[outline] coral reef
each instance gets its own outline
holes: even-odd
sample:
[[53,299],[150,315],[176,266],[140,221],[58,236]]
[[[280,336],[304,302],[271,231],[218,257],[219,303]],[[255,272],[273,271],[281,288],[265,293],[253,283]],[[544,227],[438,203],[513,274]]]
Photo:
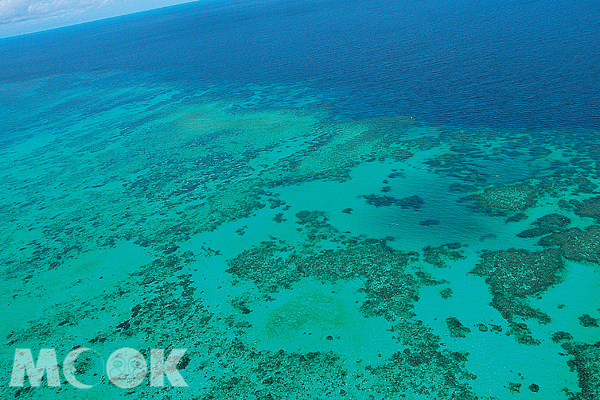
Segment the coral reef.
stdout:
[[519,184],[517,185],[502,185],[485,188],[483,192],[474,196],[479,207],[485,211],[493,215],[505,215],[518,213],[534,205],[537,197],[536,189],[532,186],[527,184]]
[[395,353],[387,363],[382,366],[367,369],[382,382],[374,388],[376,392],[387,398],[422,396],[439,399],[444,398],[458,398],[466,400],[475,400],[479,398],[471,392],[468,387],[459,382],[475,378],[472,374],[466,374],[456,367],[466,360],[466,354],[445,350],[441,352],[424,349],[413,350],[405,349],[404,351]]
[[[287,243],[264,242],[228,261],[230,267],[227,271],[240,279],[252,280],[258,288],[268,293],[289,287],[303,277],[311,277],[328,282],[343,280],[360,279],[364,281],[363,292],[367,298],[359,307],[364,316],[381,316],[394,323],[393,332],[398,342],[407,347],[403,352],[398,352],[381,366],[366,368],[376,380],[372,389],[384,396],[406,395],[412,393],[426,394],[438,398],[449,398],[458,392],[465,398],[474,398],[467,383],[472,377],[461,368],[466,356],[439,349],[439,340],[419,321],[414,321],[412,310],[420,285],[438,284],[443,282],[432,281],[428,274],[418,270],[413,276],[405,270],[416,254],[404,253],[391,249],[384,241],[364,239],[344,239],[341,234],[328,225],[327,219],[322,213],[303,211],[296,214],[298,224],[303,225],[307,241],[293,246]],[[457,326],[454,330],[464,333],[469,328]],[[336,249],[326,248],[328,243],[336,243]],[[351,389],[343,388],[349,394]]]
[[471,332],[470,328],[464,326],[457,318],[453,317],[449,317],[446,319],[446,323],[451,336],[454,337],[458,337],[463,338],[467,336],[467,334]]
[[570,399],[575,400],[591,400],[600,398],[600,342],[593,344],[579,344],[565,343],[561,346],[566,349],[573,358],[567,361],[572,370],[576,371],[579,379],[579,385],[581,389],[581,393],[571,393]]
[[310,352],[306,354],[300,354],[281,351],[277,352],[255,351],[246,347],[239,341],[235,341],[230,344],[234,351],[225,351],[223,367],[228,372],[219,374],[211,383],[207,394],[199,398],[204,399],[229,398],[246,398],[250,397],[258,399],[282,399],[289,398],[290,393],[294,393],[296,399],[313,399],[316,392],[328,398],[342,399],[348,392],[353,396],[358,390],[347,383],[347,372],[341,360],[331,352]]
[[589,314],[584,314],[578,318],[580,322],[581,325],[585,327],[599,327],[598,323],[599,319],[591,317]]
[[583,230],[579,228],[572,228],[562,232],[549,235],[540,239],[539,244],[548,247],[557,247],[563,255],[566,258],[578,261],[587,261],[596,263],[600,263],[600,226],[596,225],[592,225]]
[[571,221],[570,219],[566,217],[559,214],[549,214],[538,219],[532,223],[535,227],[522,232],[517,235],[519,237],[528,238],[541,236],[562,231]]
[[467,158],[465,155],[457,153],[445,153],[428,160],[426,163],[435,170],[436,173],[443,173],[454,178],[460,179],[462,183],[455,183],[449,187],[449,191],[460,192],[471,192],[477,190],[479,186],[485,183],[485,177],[483,177],[478,168],[469,163],[465,162]]
[[576,207],[576,214],[584,217],[588,217],[595,218],[600,223],[600,196],[587,199],[581,202],[574,200],[570,203]]
[[450,287],[443,289],[440,292],[440,294],[443,299],[447,299],[451,297],[453,293],[453,291]]
[[428,226],[436,226],[440,224],[440,220],[438,219],[426,219],[428,220],[423,220],[419,222],[419,225]]
[[540,388],[539,385],[535,384],[531,384],[528,388],[531,392],[537,393],[538,392]]
[[392,206],[398,206],[404,209],[412,208],[415,210],[422,208],[425,202],[420,197],[415,195],[399,199],[386,195],[381,195],[371,194],[369,195],[365,195],[363,196],[368,204],[374,205],[375,207]]
[[[178,366],[193,385],[177,394],[145,385],[126,393],[107,386],[105,397],[218,399],[227,398],[477,399],[469,382],[477,377],[467,372],[467,353],[444,349],[446,339],[465,344],[478,335],[509,334],[525,345],[539,344],[540,334],[527,318],[546,323],[550,318],[528,301],[560,281],[564,258],[600,263],[600,226],[568,228],[570,215],[599,220],[600,197],[594,197],[599,153],[589,135],[575,135],[571,145],[544,133],[473,129],[423,127],[406,117],[341,120],[319,102],[307,106],[295,91],[276,108],[272,103],[273,88],[226,89],[229,100],[156,84],[120,83],[115,93],[111,78],[98,76],[81,78],[54,78],[38,83],[53,100],[48,107],[65,114],[54,119],[51,112],[22,118],[24,137],[3,139],[0,187],[11,196],[0,198],[0,222],[9,232],[0,239],[0,259],[7,287],[2,293],[6,311],[20,304],[24,314],[15,325],[7,318],[3,345],[68,349],[84,345],[105,353],[125,342],[147,354],[150,348],[176,345],[190,350]],[[508,322],[508,329],[485,321],[468,328],[449,313],[442,314],[440,337],[415,315],[415,302],[432,285],[433,300],[451,308],[464,294],[444,279],[463,266],[467,244],[452,243],[411,252],[394,250],[390,238],[352,237],[351,228],[330,224],[325,211],[302,210],[303,184],[352,183],[354,168],[364,163],[380,172],[381,191],[358,199],[376,207],[398,207],[411,213],[431,205],[418,196],[393,197],[400,186],[391,179],[413,180],[428,177],[440,178],[451,200],[463,193],[474,206],[492,215],[504,215],[513,229],[543,197],[556,200],[562,212],[537,219],[520,237],[539,237],[545,251],[505,250],[484,253],[473,273],[485,279],[493,296],[492,304]],[[304,280],[326,285],[354,284],[353,310],[365,319],[383,321],[393,350],[371,364],[327,350],[266,350],[248,338],[257,328],[248,321]],[[265,317],[267,328],[306,326],[313,322],[341,325],[344,313],[331,308],[333,293],[307,301],[291,300]],[[581,393],[571,393],[574,399],[597,399],[599,345],[572,343],[573,335],[561,330],[549,338],[567,349],[580,379]],[[1,398],[76,398],[81,395],[64,383],[62,388],[0,388]],[[112,269],[97,260],[88,262],[90,273],[66,267],[96,250],[119,250],[107,259],[134,257]],[[360,219],[356,197],[333,208],[337,222]],[[436,219],[420,220],[417,233],[444,233],[449,224]],[[542,158],[533,170],[509,171],[496,166],[514,158],[516,164]],[[591,334],[598,320],[586,313],[579,319]],[[501,232],[477,232],[474,240],[484,235],[494,247]],[[6,382],[11,364],[0,357],[1,379]],[[327,346],[339,343],[335,332],[327,332],[322,339]],[[523,393],[522,383],[510,383],[506,389]],[[22,142],[22,151],[13,151],[11,140]],[[302,103],[299,109],[286,109],[291,101]],[[53,282],[43,278],[52,272],[59,275]],[[367,207],[372,215],[389,211]],[[60,79],[73,80],[64,91]],[[94,378],[85,363],[84,378]],[[528,391],[537,392],[540,386],[531,383]],[[284,199],[279,188],[293,192]]]
[[461,249],[461,243],[451,243],[435,247],[428,246],[423,249],[424,256],[423,260],[428,263],[438,268],[444,268],[448,267],[448,262],[465,259],[464,253]]
[[514,250],[509,250],[484,253],[480,263],[470,272],[479,276],[484,277],[493,295],[492,306],[496,308],[511,325],[511,331],[521,342],[535,343],[529,339],[529,332],[526,325],[515,321],[515,317],[534,318],[543,323],[549,322],[549,317],[544,313],[528,304],[527,297],[542,292],[551,286],[561,282],[561,273],[564,268],[564,262],[560,253],[554,249],[550,249],[539,252],[530,252],[523,250]]
[[573,339],[573,337],[570,333],[562,331],[558,331],[553,334],[551,338],[553,342],[558,343],[562,341],[569,341]]

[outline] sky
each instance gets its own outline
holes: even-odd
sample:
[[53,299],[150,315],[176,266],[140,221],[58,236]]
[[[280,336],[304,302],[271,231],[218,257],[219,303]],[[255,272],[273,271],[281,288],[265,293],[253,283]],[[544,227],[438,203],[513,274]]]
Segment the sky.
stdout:
[[[122,15],[189,2],[194,0],[0,0],[0,38],[18,35],[40,31]],[[201,0],[207,2],[211,0]]]

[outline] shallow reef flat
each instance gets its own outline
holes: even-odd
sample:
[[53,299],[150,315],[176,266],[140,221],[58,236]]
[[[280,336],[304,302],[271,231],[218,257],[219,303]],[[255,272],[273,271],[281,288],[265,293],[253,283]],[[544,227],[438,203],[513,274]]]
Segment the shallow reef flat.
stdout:
[[[600,131],[537,131],[427,125],[404,115],[361,119],[340,118],[334,100],[306,86],[187,85],[124,72],[63,75],[0,86],[0,227],[0,254],[3,282],[0,293],[0,382],[9,382],[15,348],[55,348],[60,361],[77,346],[92,348],[95,354],[77,364],[79,380],[96,385],[87,391],[70,386],[63,377],[61,387],[0,387],[0,397],[26,399],[114,398],[151,399],[540,399],[590,400],[600,397]],[[128,391],[111,385],[102,370],[102,360],[121,347],[138,348],[146,357],[152,348],[187,348],[179,367],[188,387],[151,387],[147,381]]]

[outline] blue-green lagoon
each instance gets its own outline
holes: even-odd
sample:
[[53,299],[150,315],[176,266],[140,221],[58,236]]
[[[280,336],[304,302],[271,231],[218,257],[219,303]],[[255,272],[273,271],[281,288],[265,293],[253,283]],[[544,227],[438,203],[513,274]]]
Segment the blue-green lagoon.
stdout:
[[[515,118],[510,120],[499,111],[487,119],[469,106],[469,86],[454,110],[464,110],[457,118],[435,92],[427,96],[415,89],[417,80],[380,82],[386,64],[370,65],[368,55],[355,59],[356,75],[314,74],[318,61],[284,52],[263,65],[236,70],[251,54],[233,52],[219,73],[212,58],[193,58],[199,50],[184,40],[249,26],[258,28],[265,17],[310,24],[311,15],[295,14],[279,3],[271,12],[249,4],[227,11],[197,5],[1,41],[6,54],[34,46],[30,53],[3,61],[12,68],[0,79],[0,253],[3,282],[0,293],[0,398],[36,399],[488,399],[597,399],[600,395],[600,131],[593,111],[597,103],[595,80],[582,81],[592,95],[570,98],[588,102],[577,118],[528,118],[540,110],[556,107],[558,96],[548,105],[532,102],[528,111],[515,96]],[[152,385],[150,373],[137,386],[125,389],[111,383],[106,365],[112,353],[121,348],[137,349],[150,364],[152,349],[186,349],[176,367],[187,385]],[[10,385],[17,349],[31,349],[35,361],[41,349],[55,349],[61,386],[51,387],[47,376],[39,387]],[[142,32],[154,23],[166,32],[177,31],[164,17],[193,12],[215,25],[182,27],[171,48],[152,48]],[[101,35],[82,48],[100,52],[52,65],[64,55],[46,55],[41,48],[80,32]],[[68,380],[62,365],[67,353],[88,347],[75,364],[76,378],[92,388],[79,389]],[[314,7],[321,19],[334,9],[346,23],[356,10],[332,3]],[[280,43],[268,45],[252,32],[235,40],[257,43],[260,56],[273,55]],[[112,36],[97,33],[132,28],[129,54]],[[224,51],[215,43],[200,50],[223,63]],[[190,50],[164,64],[165,54],[187,46]],[[499,110],[505,107],[480,98],[482,109]],[[415,109],[411,90],[422,96],[422,113]],[[297,51],[314,52],[310,36]],[[364,75],[373,82],[372,93],[357,78]],[[371,41],[379,28],[362,23],[373,30],[362,33]],[[348,38],[349,57],[358,47]],[[385,19],[384,9],[367,9]]]

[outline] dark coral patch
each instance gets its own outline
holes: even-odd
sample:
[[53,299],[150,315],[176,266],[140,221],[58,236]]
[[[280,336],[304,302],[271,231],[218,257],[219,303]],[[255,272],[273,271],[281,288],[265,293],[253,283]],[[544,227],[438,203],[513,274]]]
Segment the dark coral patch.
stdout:
[[552,285],[560,282],[559,271],[565,267],[559,252],[550,249],[539,252],[531,252],[524,250],[518,250],[510,249],[510,250],[485,253],[480,264],[471,272],[486,278],[486,282],[491,286],[493,293],[517,296],[525,296],[540,292]]
[[537,219],[537,220],[531,224],[535,226],[535,227],[522,232],[516,235],[523,238],[528,238],[541,236],[554,233],[559,232],[572,221],[568,218],[559,214],[550,214]]
[[487,212],[493,215],[505,215],[520,212],[532,206],[535,202],[537,194],[535,187],[525,184],[517,185],[503,185],[486,188],[481,194],[475,195],[478,205]]
[[570,333],[563,331],[558,331],[553,334],[551,338],[553,342],[558,343],[562,341],[568,341],[573,339],[573,337]]
[[369,195],[365,195],[363,196],[368,204],[373,205],[377,207],[390,206],[398,206],[404,209],[412,208],[416,210],[420,209],[424,205],[424,201],[420,197],[415,195],[407,197],[400,199],[390,196],[386,195],[381,195],[371,194]]
[[376,207],[380,207],[396,205],[399,199],[386,195],[379,195],[371,194],[369,195],[364,195],[363,198],[365,198],[367,203]]
[[576,209],[576,213],[581,216],[595,218],[600,221],[600,196],[598,196],[582,201],[584,202],[571,201],[571,204],[575,205]]
[[598,323],[599,319],[591,317],[589,314],[583,314],[583,315],[579,317],[580,324],[585,327],[599,327]]
[[553,246],[557,246],[566,258],[578,261],[586,261],[600,263],[600,226],[596,225],[592,225],[583,230],[579,228],[572,228],[563,232],[550,235],[543,238],[539,241],[540,245],[548,247]]
[[577,372],[581,391],[577,396],[572,398],[590,400],[600,398],[600,342],[593,344],[574,344],[566,343],[562,345],[573,357],[568,363],[571,369]]
[[519,324],[514,321],[515,316],[534,318],[543,323],[549,322],[550,318],[544,313],[528,304],[527,296],[533,295],[542,292],[552,285],[559,283],[561,279],[561,272],[564,268],[564,262],[559,251],[552,249],[545,250],[540,252],[529,252],[525,250],[512,250],[484,253],[481,261],[471,272],[486,279],[486,283],[490,286],[493,297],[491,305],[498,310],[510,324],[512,333],[516,335],[518,340],[523,343],[533,344],[537,341],[531,338],[529,329],[523,324]]
[[459,250],[461,247],[460,243],[452,243],[434,247],[428,246],[423,249],[424,255],[424,261],[438,268],[444,268],[448,266],[446,262],[461,260],[466,258],[464,255],[462,250]]
[[463,325],[457,318],[453,317],[446,318],[446,323],[451,336],[454,337],[459,337],[464,338],[467,334],[471,332],[470,328]]

